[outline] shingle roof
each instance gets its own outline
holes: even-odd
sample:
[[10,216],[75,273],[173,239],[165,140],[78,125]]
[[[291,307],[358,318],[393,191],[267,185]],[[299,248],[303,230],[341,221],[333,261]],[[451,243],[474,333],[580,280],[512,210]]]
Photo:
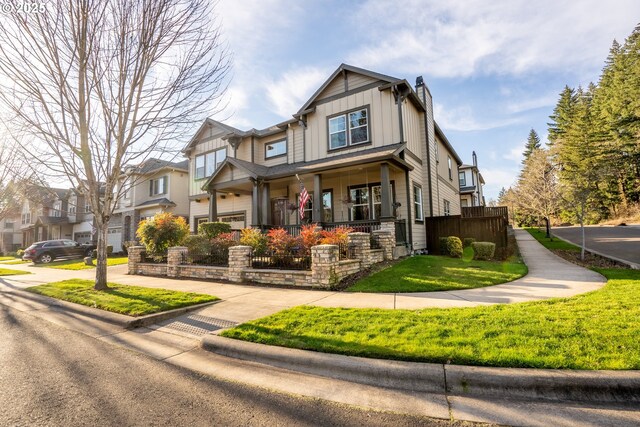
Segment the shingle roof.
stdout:
[[155,199],[144,202],[138,205],[137,206],[137,207],[146,206],[158,205],[163,206],[176,206],[176,204],[166,198],[158,198],[160,199]]
[[135,172],[141,174],[148,174],[155,171],[165,168],[170,168],[188,170],[188,160],[184,160],[179,162],[173,162],[165,160],[160,159],[150,158],[135,167]]
[[460,188],[460,192],[461,194],[466,193],[470,193],[475,191],[476,190],[476,186],[474,185],[475,186],[470,186],[462,187]]

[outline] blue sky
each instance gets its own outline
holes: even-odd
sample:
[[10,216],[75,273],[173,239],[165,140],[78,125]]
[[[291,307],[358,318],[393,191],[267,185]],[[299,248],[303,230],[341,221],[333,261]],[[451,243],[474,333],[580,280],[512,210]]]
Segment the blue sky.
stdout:
[[584,85],[597,80],[614,37],[622,42],[640,21],[640,4],[639,0],[527,1],[448,1],[378,0],[346,1],[220,0],[216,9],[234,59],[233,77],[227,95],[228,107],[215,117],[241,129],[264,128],[289,118],[342,62],[415,82],[415,76],[423,75],[434,97],[435,118],[465,163],[469,163],[474,149],[486,183],[486,199],[495,198],[501,187],[511,185],[517,175],[526,138],[533,127],[546,142],[548,118],[564,85]]

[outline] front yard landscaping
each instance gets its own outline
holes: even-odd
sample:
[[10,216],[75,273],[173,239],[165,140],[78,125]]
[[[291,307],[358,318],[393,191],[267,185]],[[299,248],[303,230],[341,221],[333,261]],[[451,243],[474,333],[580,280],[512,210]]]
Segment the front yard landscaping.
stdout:
[[25,274],[31,274],[30,272],[17,270],[10,269],[0,268],[0,276],[20,275]]
[[472,247],[464,248],[463,258],[453,258],[445,256],[422,255],[410,257],[399,262],[391,267],[373,274],[360,280],[346,290],[354,292],[423,292],[467,289],[494,285],[512,281],[527,274],[527,267],[519,258],[513,257],[503,262],[497,261],[474,261]]
[[640,271],[625,269],[597,269],[608,278],[607,285],[600,290],[569,298],[524,303],[464,308],[411,310],[359,309],[329,308],[302,306],[280,312],[268,317],[243,324],[223,332],[222,336],[267,344],[356,356],[414,361],[486,366],[579,369],[640,369],[640,303]]
[[218,300],[219,298],[209,295],[143,287],[121,285],[114,283],[108,283],[110,289],[106,291],[95,291],[93,288],[94,282],[89,280],[71,279],[27,288],[26,291],[96,308],[132,316],[140,316]]
[[[95,258],[94,261],[94,265],[86,265],[84,260],[73,259],[73,260],[54,261],[54,262],[47,264],[36,264],[37,267],[54,268],[58,269],[73,270],[80,270],[91,269],[95,268]],[[127,264],[128,259],[125,255],[124,257],[113,257],[107,258],[107,265],[110,266],[118,265]]]

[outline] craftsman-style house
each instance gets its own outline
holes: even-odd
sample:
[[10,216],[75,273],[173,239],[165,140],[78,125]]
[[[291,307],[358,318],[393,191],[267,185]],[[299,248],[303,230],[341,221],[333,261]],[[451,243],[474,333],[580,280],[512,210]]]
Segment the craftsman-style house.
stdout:
[[[417,78],[415,87],[405,80],[342,64],[290,119],[266,129],[244,131],[210,119],[205,121],[183,151],[189,159],[190,222],[195,232],[200,222],[214,220],[228,222],[235,229],[251,226],[269,227],[282,226],[295,232],[301,223],[316,223],[326,228],[344,224],[365,231],[383,228],[395,231],[398,255],[425,248],[426,242],[424,219],[428,216],[455,215],[460,213],[458,169],[462,162],[434,119],[431,94],[421,78]],[[299,213],[301,182],[312,197]]]

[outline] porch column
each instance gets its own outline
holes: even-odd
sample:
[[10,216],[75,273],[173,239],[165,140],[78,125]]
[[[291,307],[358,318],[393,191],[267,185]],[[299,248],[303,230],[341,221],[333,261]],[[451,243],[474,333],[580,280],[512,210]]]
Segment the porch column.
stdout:
[[263,183],[262,187],[261,202],[261,222],[263,225],[271,223],[271,218],[270,212],[271,214],[270,203],[270,183]]
[[257,180],[253,180],[252,197],[252,216],[251,221],[252,225],[257,226],[255,225],[260,225],[259,210],[259,191],[258,184]]
[[208,220],[209,222],[213,222],[217,220],[217,197],[215,189],[209,196],[209,211],[208,216],[209,214]]
[[383,163],[380,165],[381,187],[381,215],[380,220],[386,220],[393,219],[392,212],[392,199],[390,179],[389,170],[389,163]]
[[313,202],[312,221],[315,223],[319,223],[323,221],[322,215],[323,211],[322,190],[322,179],[321,174],[315,174],[313,181],[314,186],[313,189]]

